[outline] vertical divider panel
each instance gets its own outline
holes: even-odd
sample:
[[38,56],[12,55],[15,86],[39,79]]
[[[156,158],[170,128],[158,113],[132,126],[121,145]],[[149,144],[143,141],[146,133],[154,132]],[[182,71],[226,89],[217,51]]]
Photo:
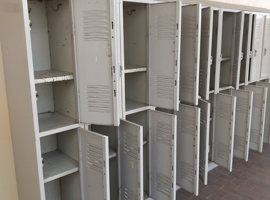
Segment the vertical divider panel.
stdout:
[[248,85],[249,81],[250,64],[251,62],[251,49],[252,33],[252,28],[253,14],[249,14],[249,20],[248,29],[248,33],[247,38],[248,36],[246,47],[246,52],[244,52],[245,56],[245,65],[246,63],[245,68],[246,68],[245,71],[246,75],[245,73],[245,85]]
[[119,133],[118,152],[120,178],[119,185],[119,200],[143,200],[144,193],[143,188],[143,127],[139,125],[129,122],[130,121],[121,120],[119,128]]
[[150,147],[149,151],[150,167],[150,197],[156,200],[175,200],[176,196],[176,140],[177,138],[176,133],[177,119],[176,115],[174,115],[162,112],[149,110],[149,141]]
[[180,110],[177,115],[178,115],[177,140],[177,184],[182,188],[198,196],[199,190],[199,154],[200,142],[199,144],[200,138],[200,108],[192,106],[184,105],[180,105]]

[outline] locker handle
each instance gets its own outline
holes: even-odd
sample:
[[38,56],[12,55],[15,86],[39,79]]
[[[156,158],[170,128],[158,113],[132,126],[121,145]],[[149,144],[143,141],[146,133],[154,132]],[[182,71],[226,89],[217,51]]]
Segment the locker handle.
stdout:
[[267,49],[265,47],[264,51],[264,55],[265,57],[267,53]]

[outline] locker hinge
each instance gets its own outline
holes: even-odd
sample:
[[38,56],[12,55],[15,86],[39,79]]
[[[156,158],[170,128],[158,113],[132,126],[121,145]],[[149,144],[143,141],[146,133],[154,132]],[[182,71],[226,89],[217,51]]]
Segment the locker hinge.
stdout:
[[177,80],[175,80],[175,86],[177,86]]
[[115,66],[112,66],[112,74],[116,73],[115,72]]
[[115,89],[114,91],[114,95],[115,97],[117,93]]
[[114,29],[114,22],[112,20],[111,25],[112,27],[110,28]]
[[213,63],[213,56],[210,56],[210,65],[214,64]]
[[244,53],[242,51],[240,55],[240,60],[242,61],[244,58]]
[[250,57],[248,58],[252,58],[253,53],[251,52],[253,51],[250,51],[248,56]]
[[177,22],[177,31],[179,28],[179,24]]
[[120,65],[120,70],[119,68],[120,72],[120,77],[122,77],[123,70],[123,66]]

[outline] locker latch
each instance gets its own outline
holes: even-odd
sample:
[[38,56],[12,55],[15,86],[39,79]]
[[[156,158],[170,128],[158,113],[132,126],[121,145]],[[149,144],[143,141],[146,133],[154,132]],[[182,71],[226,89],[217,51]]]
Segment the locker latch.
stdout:
[[240,60],[242,61],[244,58],[244,53],[242,51],[240,55]]
[[213,63],[213,56],[210,56],[210,65],[214,64]]

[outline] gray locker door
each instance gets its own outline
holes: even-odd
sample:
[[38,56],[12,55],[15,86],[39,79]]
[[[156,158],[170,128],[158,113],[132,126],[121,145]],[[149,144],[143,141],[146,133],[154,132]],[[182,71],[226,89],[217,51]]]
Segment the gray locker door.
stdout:
[[177,178],[176,183],[182,188],[198,196],[199,190],[199,153],[200,131],[200,108],[193,106],[184,105],[180,105],[180,110],[177,114],[178,119],[177,128]]
[[210,79],[210,72],[212,61],[211,53],[212,51],[212,43],[213,23],[213,8],[209,7],[210,8],[206,8],[202,9],[202,13],[201,32],[201,40],[200,61],[200,65],[199,86],[199,92],[200,96],[204,99],[209,100]]
[[237,100],[236,105],[235,128],[234,147],[234,156],[246,160],[244,161],[248,161],[249,150],[250,136],[251,120],[252,112],[253,96],[253,92],[248,91],[244,90],[231,90],[231,94],[235,96],[236,96]]
[[244,12],[238,12],[240,13],[235,13],[236,17],[234,27],[235,25],[235,39],[234,46],[233,65],[233,69],[232,80],[232,84],[237,90],[239,87],[240,75],[242,51],[243,34],[244,26]]
[[218,94],[215,96],[214,119],[215,126],[214,131],[214,144],[213,161],[217,163],[219,165],[226,168],[230,171],[232,171],[233,157],[234,132],[235,122],[236,97],[229,95],[222,94]]
[[270,89],[270,83],[264,82],[257,82],[256,85],[266,87],[268,88],[267,100],[266,111],[265,118],[264,135],[264,140],[263,138],[264,143],[270,144],[270,93],[269,95]]
[[264,28],[263,48],[262,57],[261,74],[261,78],[265,78],[270,76],[270,42],[270,15],[266,15],[265,17]]
[[261,59],[262,53],[263,39],[264,21],[264,15],[260,14],[256,14],[255,16],[254,14],[254,24],[253,31],[252,50],[252,55],[250,71],[250,81],[258,81],[260,77]]
[[170,114],[157,111],[149,111],[149,138],[150,147],[149,151],[150,156],[149,160],[150,176],[150,197],[156,200],[175,200],[176,196],[176,131],[177,119],[175,115]]
[[250,142],[250,149],[255,150],[262,152],[263,148],[264,127],[265,121],[266,106],[267,96],[267,88],[258,86],[249,85],[244,87],[246,90],[253,91],[253,98],[252,119],[251,123]]
[[119,125],[120,121],[118,107],[119,95],[119,91],[117,90],[119,81],[119,62],[117,49],[115,45],[117,37],[116,31],[117,27],[117,22],[115,19],[114,1],[104,0],[95,1],[81,0],[79,1],[72,1],[73,5],[74,19],[75,32],[74,30],[75,38],[76,69],[77,75],[77,87],[79,96],[78,98],[80,121],[84,123],[107,125]]
[[199,76],[200,54],[200,48],[201,26],[201,4],[196,5],[184,6],[182,9],[182,23],[181,50],[182,48],[181,55],[180,80],[180,101],[187,104],[198,105],[199,83]]
[[130,121],[121,120],[119,128],[119,141],[118,145],[119,165],[120,178],[119,185],[119,200],[143,200],[143,127],[139,125],[129,122]]
[[200,153],[199,159],[200,157],[199,168],[199,175],[202,180],[206,186],[208,183],[208,173],[209,153],[209,142],[210,122],[210,103],[207,102],[207,101],[200,99],[199,102],[199,106],[201,110],[200,121]]
[[179,27],[181,23],[180,19],[181,15],[181,7],[178,2],[172,2],[168,3],[154,4],[149,5],[149,82],[149,101],[150,105],[173,110],[178,110],[179,104],[179,83],[180,57],[179,53],[180,49],[180,31]]
[[87,200],[92,199],[103,199],[110,200],[109,170],[109,150],[108,137],[94,132],[85,130],[83,129],[79,129],[80,141],[80,167],[82,193],[83,199]]

